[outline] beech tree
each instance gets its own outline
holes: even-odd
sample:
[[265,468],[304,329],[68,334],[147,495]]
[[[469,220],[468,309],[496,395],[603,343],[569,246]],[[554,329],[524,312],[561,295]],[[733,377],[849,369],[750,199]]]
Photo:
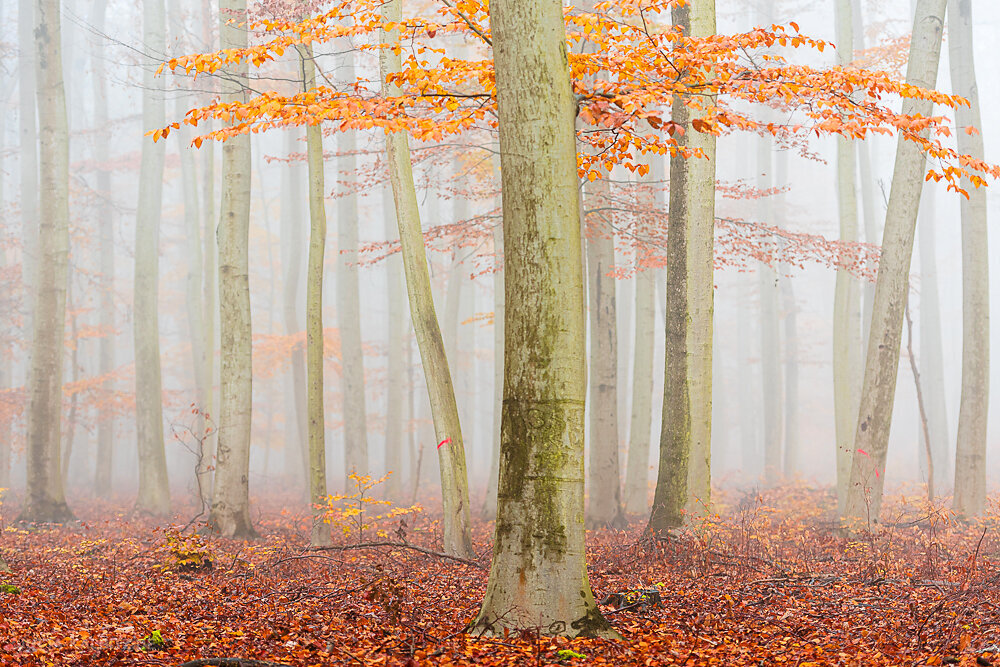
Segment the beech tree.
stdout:
[[40,200],[36,274],[31,284],[35,287],[31,363],[28,386],[27,446],[27,495],[19,521],[60,523],[74,519],[65,499],[60,466],[62,415],[63,353],[64,348],[69,242],[69,141],[61,51],[60,8],[58,0],[39,0],[35,7],[34,54],[38,119],[39,173]]
[[472,626],[477,634],[502,634],[504,628],[536,628],[548,635],[617,636],[597,609],[586,571],[583,519],[583,445],[586,386],[582,255],[576,163],[575,108],[566,53],[565,28],[560,0],[495,0],[490,4],[499,119],[505,255],[505,322],[504,385],[498,501],[492,564],[484,602]]
[[[873,304],[872,320],[852,456],[852,465],[846,505],[842,517],[848,521],[877,521],[880,515],[889,432],[894,401],[904,314],[909,288],[909,272],[914,240],[916,219],[924,180],[924,154],[917,144],[901,137],[898,141]],[[906,77],[907,83],[930,90],[936,83],[941,48],[946,0],[917,0]],[[907,116],[931,117],[934,101],[919,98],[904,98],[902,111]]]
[[[986,503],[986,446],[989,382],[989,271],[987,209],[986,193],[967,179],[962,182],[969,196],[961,201],[963,314],[962,379],[955,466],[954,509],[961,517],[982,516]],[[984,142],[978,128],[982,128],[979,97],[973,54],[973,31],[972,4],[970,0],[948,0],[949,45],[952,81],[955,93],[967,98],[971,106],[956,108],[958,151],[981,160],[984,156]]]
[[[214,531],[229,537],[250,537],[255,535],[249,512],[249,474],[252,366],[248,244],[249,240],[251,147],[249,135],[240,135],[223,144],[222,175],[222,202],[218,231],[221,355],[220,386],[221,390],[216,469],[209,525]],[[220,0],[220,42],[223,49],[247,48],[247,30],[240,22],[246,18],[246,0]],[[248,64],[244,61],[228,66],[221,83],[223,101],[234,102],[244,100],[248,90]]]

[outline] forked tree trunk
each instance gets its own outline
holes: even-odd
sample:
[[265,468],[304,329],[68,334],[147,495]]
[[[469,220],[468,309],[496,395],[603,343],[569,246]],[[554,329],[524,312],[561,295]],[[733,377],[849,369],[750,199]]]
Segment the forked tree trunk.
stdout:
[[[94,122],[96,130],[94,153],[97,162],[96,175],[96,187],[98,195],[99,243],[100,268],[99,321],[103,335],[100,340],[98,372],[100,376],[107,378],[115,367],[115,315],[114,292],[115,256],[114,241],[114,215],[111,203],[111,171],[107,168],[111,135],[108,129],[109,120],[105,68],[106,56],[98,40],[92,40],[90,55],[93,87]],[[115,415],[111,400],[104,400],[99,408],[97,430],[97,446],[94,485],[96,496],[106,498],[111,494],[111,488]],[[97,34],[105,34],[107,0],[97,0],[92,7],[90,23]],[[102,393],[109,394],[115,389],[113,381],[105,379],[101,387]]]
[[60,465],[63,362],[69,242],[69,140],[61,57],[59,0],[41,0],[36,4],[34,36],[37,95],[41,206],[39,212],[38,255],[36,265],[31,368],[29,374],[27,420],[27,501],[18,520],[26,522],[65,522],[74,518],[65,501]]
[[[898,369],[904,311],[909,283],[908,279],[913,247],[915,226],[924,177],[924,156],[917,144],[899,137],[884,230],[882,250],[874,299],[872,323],[854,443],[851,474],[846,510],[841,517],[850,523],[877,521],[881,507],[885,466]],[[930,89],[936,84],[940,55],[946,0],[918,0],[915,15],[906,79],[908,83]],[[902,114],[931,116],[933,102],[905,98],[902,107]]]
[[[846,266],[838,266],[836,274],[833,321],[833,370],[838,510],[844,512],[851,471],[854,429],[856,424],[861,378],[861,296],[858,283]],[[837,137],[837,166],[839,237],[842,242],[852,242],[858,239],[857,200],[855,173],[855,151],[849,138]],[[845,67],[853,60],[853,26],[851,0],[838,0],[835,6],[837,41],[841,46],[837,52],[838,66]]]
[[587,236],[586,240],[590,331],[589,395],[590,401],[589,496],[586,515],[587,526],[620,528],[625,522],[620,491],[618,408],[616,278],[612,274],[615,269],[614,231],[609,217],[603,210],[610,206],[610,183],[605,177],[584,186],[584,204],[598,210],[586,216]]
[[[474,556],[471,540],[469,496],[465,452],[455,395],[439,324],[435,312],[411,164],[408,138],[402,131],[386,134],[386,149],[400,238],[402,258],[412,320],[421,356],[437,441],[444,515],[443,526],[443,549],[451,555]],[[390,49],[381,49],[380,66],[382,81],[401,68],[401,56]],[[383,5],[383,18],[390,22],[399,22],[402,13],[401,0],[392,0]],[[399,33],[394,31],[383,35],[383,43],[399,42]],[[398,95],[398,86],[384,83],[388,96]]]
[[[214,490],[209,526],[213,531],[228,537],[252,537],[256,535],[249,515],[249,472],[252,389],[251,323],[248,255],[251,182],[251,148],[249,135],[241,134],[227,140],[223,145],[222,176],[222,202],[218,232],[219,264],[221,357],[219,426]],[[220,0],[220,42],[222,48],[247,48],[247,29],[240,24],[246,20],[246,0]],[[249,65],[245,61],[227,68],[221,80],[223,102],[245,101]]]
[[504,372],[505,376],[498,506],[492,562],[485,598],[471,631],[477,634],[502,634],[507,629],[529,629],[552,635],[617,637],[597,608],[588,579],[585,556],[583,451],[586,374],[582,255],[576,162],[575,108],[567,60],[562,3],[558,0],[493,0],[491,20],[498,104],[503,189],[506,307]]
[[[307,399],[310,499],[313,516],[310,542],[312,546],[327,546],[331,543],[330,524],[324,521],[327,489],[325,448],[324,379],[323,283],[325,262],[326,228],[324,162],[321,126],[317,123],[306,126],[308,169],[310,225],[306,306],[307,362]],[[316,73],[311,44],[300,47],[304,86],[307,91],[316,86]]]
[[[987,209],[986,192],[965,180],[963,186],[970,198],[961,200],[963,267],[963,340],[962,385],[957,438],[953,510],[961,517],[983,516],[986,502],[986,446],[989,382],[989,271]],[[970,0],[949,0],[948,11],[951,76],[955,93],[963,96],[970,101],[971,107],[959,107],[956,111],[957,138],[959,151],[979,159],[985,158],[982,133],[968,134],[965,129],[971,127],[983,130],[973,54],[972,4]]]
[[[692,149],[701,149],[706,158],[671,158],[669,220],[667,247],[666,341],[664,390],[658,476],[649,525],[650,531],[660,534],[683,524],[685,507],[695,513],[703,513],[711,502],[710,493],[713,311],[714,307],[714,246],[716,137],[710,134],[688,130],[680,140]],[[706,0],[673,9],[673,22],[694,38],[715,34],[715,0]],[[686,126],[690,121],[690,113],[680,100],[674,102],[672,120]]]

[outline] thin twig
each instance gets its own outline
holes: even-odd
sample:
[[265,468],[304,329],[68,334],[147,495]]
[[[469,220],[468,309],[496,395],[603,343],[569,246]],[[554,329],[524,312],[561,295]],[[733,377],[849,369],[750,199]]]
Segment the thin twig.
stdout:
[[447,559],[466,564],[485,570],[486,566],[474,560],[437,551],[416,545],[402,542],[378,541],[380,542],[369,542],[350,545],[338,546],[313,547],[308,550],[313,551],[342,551],[381,547],[402,548],[414,550],[424,554]]

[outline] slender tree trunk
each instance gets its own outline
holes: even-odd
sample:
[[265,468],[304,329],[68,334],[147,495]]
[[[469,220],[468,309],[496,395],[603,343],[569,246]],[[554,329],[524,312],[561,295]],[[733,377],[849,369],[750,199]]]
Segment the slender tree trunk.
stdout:
[[[962,184],[970,197],[961,200],[963,269],[963,337],[962,386],[958,425],[953,508],[960,517],[982,516],[985,510],[986,496],[986,443],[989,387],[989,276],[987,200],[985,191],[966,181]],[[973,54],[973,33],[972,4],[970,0],[949,0],[948,9],[951,76],[955,93],[963,96],[970,101],[970,107],[959,107],[956,111],[957,138],[959,151],[979,159],[985,158],[982,133],[968,134],[965,129],[971,127],[983,130]]]
[[[856,430],[846,511],[842,516],[849,521],[877,521],[880,513],[887,451],[900,353],[903,313],[906,301],[916,219],[923,184],[924,156],[917,145],[900,137],[897,144],[896,159],[888,206],[872,316],[872,324]],[[939,64],[946,0],[918,0],[906,78],[908,83],[927,88],[935,87]],[[907,99],[902,104],[902,114],[931,116],[933,103],[927,101]]]
[[[838,266],[835,286],[833,324],[833,367],[838,509],[844,511],[850,477],[854,430],[857,415],[861,377],[861,347],[860,298],[859,285],[846,266]],[[837,152],[838,211],[840,223],[840,241],[851,242],[858,240],[857,200],[855,177],[855,151],[848,138],[837,137]],[[835,6],[837,42],[846,46],[837,50],[838,66],[847,66],[853,59],[853,20],[850,0],[838,0]]]
[[[249,513],[249,471],[252,395],[251,314],[250,310],[248,249],[249,237],[251,145],[249,135],[243,134],[228,139],[223,145],[222,205],[218,231],[221,343],[220,406],[217,460],[213,500],[209,523],[212,530],[228,537],[255,537]],[[222,48],[247,48],[247,32],[241,22],[246,20],[246,0],[220,0],[220,40]],[[228,68],[222,79],[223,101],[245,101],[248,70],[246,61]]]
[[590,397],[589,500],[585,516],[589,527],[621,527],[625,522],[621,500],[618,431],[617,322],[615,277],[615,254],[613,232],[610,216],[602,210],[610,206],[610,182],[602,178],[586,185],[584,203],[598,210],[586,216],[588,238],[586,238],[590,332],[589,393]]
[[[406,380],[406,369],[404,365],[404,349],[407,344],[407,328],[405,324],[405,299],[401,260],[399,256],[394,254],[386,258],[388,301],[388,383],[386,399],[386,428],[385,467],[390,476],[387,482],[387,496],[395,502],[401,502],[405,473],[402,465],[403,453]],[[386,187],[383,193],[383,205],[386,239],[390,241],[398,237],[391,187]]]
[[[70,354],[70,382],[75,384],[79,379],[80,362],[79,357],[79,324],[73,290],[74,265],[71,260],[68,265],[68,274],[66,298],[68,316],[70,331],[70,345],[72,346]],[[63,437],[60,475],[66,484],[68,480],[69,468],[75,441],[75,434],[78,418],[79,398],[77,393],[73,393],[70,397],[65,431]]]
[[[10,484],[11,454],[11,437],[12,423],[9,418],[0,420],[0,489],[8,488]],[[0,112],[0,206],[5,205],[6,168],[5,153],[8,147],[6,143],[6,113]],[[8,389],[13,387],[12,376],[12,361],[8,354],[0,358],[0,391]],[[8,265],[7,247],[1,247],[0,252],[0,270],[6,269]],[[0,25],[4,17],[3,7],[0,7]],[[0,491],[0,501],[2,501],[2,491]],[[0,570],[5,565],[0,562]],[[8,83],[5,76],[3,82]]]
[[503,241],[502,219],[493,228],[495,267],[493,278],[494,300],[494,361],[492,443],[488,483],[483,509],[483,516],[488,519],[495,519],[497,507],[497,494],[500,462],[501,422],[503,399],[504,353],[504,325],[505,315]]
[[[203,319],[206,360],[206,390],[204,410],[207,416],[213,420],[217,428],[218,422],[215,412],[216,361],[218,304],[217,261],[217,220],[215,209],[215,143],[210,143],[202,149],[203,157],[202,183],[204,260],[203,275],[204,290],[203,305]],[[203,38],[206,50],[210,52],[214,45],[212,29],[212,2],[204,2],[202,6]],[[214,470],[213,458],[215,457],[218,428],[205,436],[201,443],[202,460]],[[210,498],[214,497],[214,475],[210,473],[210,486],[202,490]],[[211,131],[211,120],[204,127],[206,132]]]
[[[158,307],[159,227],[160,223],[165,145],[146,137],[143,141],[139,177],[139,192],[137,205],[134,298],[134,342],[136,365],[136,425],[139,471],[139,485],[136,510],[164,516],[170,509],[169,485],[167,477],[163,431],[161,367],[160,361]],[[166,123],[163,94],[156,90],[157,84],[154,76],[155,58],[166,49],[165,12],[163,0],[143,0],[143,42],[148,53],[143,72],[143,127],[147,130],[162,128]]]
[[[455,396],[439,324],[435,312],[411,164],[408,137],[400,132],[386,134],[386,147],[411,315],[423,366],[434,424],[440,470],[444,514],[443,529],[444,551],[449,554],[467,556],[474,555],[471,542],[469,493],[464,446]],[[401,71],[401,57],[390,49],[381,49],[380,64],[382,82],[391,73]],[[391,0],[383,5],[383,19],[397,23],[402,15],[401,0]],[[399,42],[399,33],[395,31],[382,36],[384,42]],[[391,96],[398,94],[397,86],[384,84],[386,93]]]
[[[94,122],[97,133],[95,137],[94,154],[98,164],[96,170],[96,188],[98,192],[99,248],[99,290],[100,325],[103,334],[100,340],[98,374],[105,378],[115,369],[115,347],[114,276],[115,272],[114,229],[111,183],[111,173],[107,167],[110,139],[105,62],[106,56],[98,40],[93,40],[90,53],[93,88]],[[104,400],[99,409],[97,429],[97,450],[94,483],[94,489],[98,497],[107,497],[111,491],[111,484],[115,417],[110,400]],[[97,34],[105,34],[107,0],[97,0],[92,6],[90,23]],[[114,389],[113,380],[104,379],[101,390],[107,399]]]
[[[712,358],[714,281],[715,160],[716,140],[714,135],[689,130],[680,140],[691,148],[701,148],[707,159],[670,158],[670,202],[667,250],[668,280],[666,300],[666,332],[665,377],[658,477],[649,526],[654,533],[661,534],[683,523],[685,507],[699,514],[708,508],[710,501]],[[715,34],[715,0],[706,1],[673,8],[673,22],[694,38]],[[672,120],[686,126],[691,115],[681,101],[675,99]]]
[[[339,199],[337,212],[339,260],[337,264],[336,294],[337,298],[337,318],[340,335],[342,361],[345,458],[345,474],[356,473],[364,476],[369,473],[364,369],[358,279],[358,216],[356,195],[349,194]],[[356,149],[356,136],[352,130],[338,134],[338,149],[341,154],[338,165],[343,172],[351,174],[356,172],[357,158],[353,153]],[[344,79],[352,83],[355,79],[354,52],[347,54],[342,65]]]
[[39,123],[38,129],[41,205],[39,211],[38,257],[34,282],[35,292],[31,367],[28,386],[27,444],[27,497],[19,521],[60,523],[74,519],[65,501],[60,463],[63,364],[69,243],[69,140],[61,57],[59,0],[38,0],[35,15],[35,60],[37,82],[36,99]]
[[785,307],[785,428],[784,473],[787,478],[793,478],[800,468],[799,417],[799,376],[798,325],[797,321],[798,307],[792,282],[786,279],[781,282],[781,291]]
[[552,635],[617,637],[597,608],[588,579],[585,556],[583,451],[586,372],[582,255],[574,125],[575,107],[568,69],[562,3],[558,0],[494,0],[491,4],[503,188],[506,307],[505,338],[505,377],[498,504],[492,564],[483,605],[472,627],[476,634],[502,634],[506,628],[529,629]]
[[[763,411],[764,463],[764,480],[767,485],[777,484],[781,477],[782,469],[783,394],[781,366],[781,352],[778,304],[780,285],[780,277],[773,266],[762,261],[757,268],[760,297],[761,371]],[[762,191],[771,188],[774,183],[772,142],[766,136],[757,141],[757,185]],[[766,196],[760,201],[761,221],[765,224],[774,224],[775,207],[772,197]]]
[[[20,146],[19,158],[20,168],[20,197],[22,224],[22,280],[26,294],[34,296],[39,248],[39,158],[38,114],[36,109],[37,83],[36,45],[34,31],[38,19],[36,7],[38,0],[19,0],[18,23],[18,45],[19,89],[18,107]],[[24,325],[25,339],[32,335],[32,314],[35,306],[33,298],[29,296],[25,301],[27,315]]]
[[652,413],[654,334],[656,322],[656,274],[651,267],[640,267],[636,275],[634,348],[633,353],[633,389],[625,490],[625,512],[631,515],[645,515],[649,508],[648,492],[650,432]]
[[[310,225],[306,309],[307,355],[307,397],[310,499],[313,515],[311,542],[312,546],[325,546],[331,543],[330,526],[324,521],[327,496],[325,445],[324,385],[323,283],[325,262],[326,228],[324,163],[321,125],[311,124],[306,127],[308,170]],[[308,91],[316,86],[316,74],[311,45],[300,47],[304,87]]]
[[[934,476],[938,482],[951,477],[948,437],[947,415],[944,390],[944,365],[936,255],[936,216],[934,210],[934,189],[925,184],[918,219],[918,237],[921,275],[920,284],[920,360],[922,368],[923,396],[928,424],[929,442],[921,442],[918,453],[921,471],[926,473],[928,469],[926,452],[931,451]],[[936,484],[939,491],[942,485]]]

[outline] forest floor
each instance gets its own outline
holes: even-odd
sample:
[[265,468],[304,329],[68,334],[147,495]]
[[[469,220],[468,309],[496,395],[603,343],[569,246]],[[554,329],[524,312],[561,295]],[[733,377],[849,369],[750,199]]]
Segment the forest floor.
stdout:
[[[255,521],[262,538],[248,542],[204,538],[179,530],[190,514],[172,528],[148,518],[131,517],[118,506],[93,502],[75,506],[80,524],[58,528],[2,527],[0,550],[13,572],[0,575],[0,663],[4,665],[178,665],[193,659],[237,657],[288,665],[799,665],[1000,665],[1000,538],[995,511],[986,521],[966,525],[916,499],[894,496],[883,513],[893,521],[852,541],[839,536],[831,519],[832,494],[792,485],[760,494],[719,493],[720,514],[666,540],[648,539],[638,519],[622,531],[602,530],[588,533],[590,579],[603,610],[624,641],[552,639],[525,632],[495,639],[469,638],[462,629],[475,615],[486,585],[492,523],[477,522],[474,541],[480,556],[476,562],[457,562],[410,549],[385,547],[321,552],[307,550],[307,517],[276,509],[277,503],[259,502]],[[405,540],[434,550],[439,529],[433,509],[392,519],[390,540],[400,540],[400,521],[407,522]],[[1,515],[9,522],[17,499],[9,497]],[[641,590],[659,592],[644,598],[611,595]],[[346,545],[359,536],[337,534],[336,544]]]

